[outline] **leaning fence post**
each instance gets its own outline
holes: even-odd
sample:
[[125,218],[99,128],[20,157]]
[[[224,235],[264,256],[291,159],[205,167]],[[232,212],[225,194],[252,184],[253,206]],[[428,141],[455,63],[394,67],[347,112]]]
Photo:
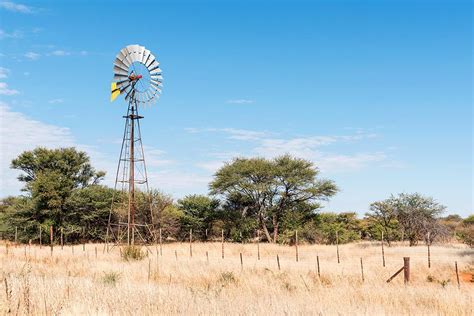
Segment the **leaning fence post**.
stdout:
[[277,261],[278,268],[280,271],[280,263],[279,256],[278,253],[276,257]]
[[295,234],[295,248],[296,262],[300,261],[299,260],[298,251],[298,232],[296,229]]
[[404,259],[404,283],[407,284],[409,282],[410,278],[410,259],[411,258],[407,257],[402,258]]
[[336,229],[336,243],[337,259],[339,265],[340,262],[339,249],[338,245],[339,241],[338,236],[338,232]]
[[385,267],[385,263],[384,248],[384,233],[382,230],[381,242],[382,258],[383,263],[383,267]]

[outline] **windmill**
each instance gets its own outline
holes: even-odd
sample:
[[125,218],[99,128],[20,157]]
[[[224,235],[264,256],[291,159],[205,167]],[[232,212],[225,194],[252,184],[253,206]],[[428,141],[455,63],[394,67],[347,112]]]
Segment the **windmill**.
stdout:
[[[137,45],[128,45],[116,55],[113,68],[114,75],[111,87],[111,102],[115,101],[119,95],[123,95],[125,100],[128,104],[127,114],[122,117],[126,119],[116,176],[114,190],[107,228],[106,243],[110,238],[120,244],[126,235],[127,245],[133,245],[137,236],[144,244],[153,237],[153,221],[152,206],[150,201],[141,201],[141,205],[137,204],[137,195],[141,193],[149,193],[149,188],[143,146],[141,136],[140,121],[144,117],[139,115],[139,108],[155,103],[161,91],[163,77],[158,62],[153,54],[143,46]],[[142,204],[147,204],[146,211]],[[140,186],[146,190],[140,189]]]

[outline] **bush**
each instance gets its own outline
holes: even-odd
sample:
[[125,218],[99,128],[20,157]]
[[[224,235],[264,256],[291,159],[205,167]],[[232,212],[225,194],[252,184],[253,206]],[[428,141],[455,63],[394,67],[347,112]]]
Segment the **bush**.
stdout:
[[140,247],[136,246],[125,246],[121,253],[122,258],[127,261],[133,260],[137,260],[138,261],[144,259],[146,256],[146,252],[142,251]]
[[102,282],[107,285],[110,285],[115,286],[117,282],[118,282],[120,278],[120,274],[116,272],[104,272],[104,274],[102,278]]

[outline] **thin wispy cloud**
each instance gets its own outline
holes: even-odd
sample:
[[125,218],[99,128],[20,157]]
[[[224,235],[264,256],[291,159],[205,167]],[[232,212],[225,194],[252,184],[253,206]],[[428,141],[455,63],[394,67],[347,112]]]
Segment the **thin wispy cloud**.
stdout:
[[33,7],[18,3],[17,3],[10,1],[1,1],[0,4],[0,8],[1,8],[8,11],[26,14],[31,14],[36,12],[37,10]]
[[57,56],[67,56],[71,55],[71,52],[62,50],[56,50],[52,52],[48,55]]
[[3,95],[10,96],[19,94],[19,91],[14,89],[10,89],[8,86],[8,84],[4,82],[0,82],[0,95]]
[[[375,133],[367,133],[359,131],[351,135],[322,135],[299,137],[275,137],[274,133],[230,128],[212,128],[202,129],[188,128],[187,131],[191,133],[210,132],[218,133],[226,135],[226,138],[246,143],[246,150],[232,156],[226,155],[220,155],[219,159],[210,160],[197,163],[196,166],[207,171],[215,172],[223,163],[225,159],[227,161],[236,156],[247,157],[258,156],[268,158],[272,158],[286,154],[288,154],[313,161],[317,167],[326,172],[335,172],[357,170],[364,168],[372,164],[384,161],[388,159],[387,155],[383,151],[371,152],[361,152],[341,153],[341,148],[336,152],[326,147],[336,145],[343,148],[342,151],[350,151],[350,148],[344,149],[344,144],[348,145],[358,142],[364,142],[377,137]],[[250,143],[250,149],[247,148]]]
[[24,54],[24,58],[25,57],[30,60],[38,60],[41,56],[40,54],[33,52],[28,52]]
[[7,78],[10,72],[10,70],[6,68],[2,67],[0,67],[0,79],[4,79]]
[[197,133],[204,132],[221,133],[226,134],[228,139],[243,140],[259,140],[265,137],[271,135],[267,132],[257,131],[241,129],[229,128],[206,128],[202,129],[196,128],[185,128],[185,131],[189,133]]
[[12,32],[8,32],[2,29],[0,29],[0,40],[5,39],[15,39],[22,38],[23,36],[23,32],[16,30]]
[[59,104],[64,103],[64,99],[60,98],[55,98],[57,99],[52,99],[47,102],[50,104]]
[[255,100],[247,99],[229,99],[231,100],[227,100],[226,103],[233,104],[250,104],[255,103]]

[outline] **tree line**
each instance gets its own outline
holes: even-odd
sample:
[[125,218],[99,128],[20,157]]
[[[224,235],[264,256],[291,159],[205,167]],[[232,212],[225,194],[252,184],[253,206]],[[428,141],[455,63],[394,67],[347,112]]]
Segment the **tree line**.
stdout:
[[[446,208],[431,198],[417,193],[393,195],[384,200],[372,203],[364,217],[359,219],[354,212],[331,213],[322,211],[321,203],[328,200],[340,190],[333,181],[321,178],[318,169],[309,161],[286,155],[274,159],[254,158],[237,158],[227,163],[216,172],[209,186],[209,195],[188,195],[175,201],[171,196],[157,190],[136,193],[138,213],[144,214],[151,211],[152,227],[160,228],[165,240],[185,240],[192,229],[194,239],[206,241],[220,238],[223,231],[227,240],[237,242],[253,241],[259,235],[262,241],[293,244],[296,230],[302,242],[330,244],[351,242],[361,240],[381,240],[382,236],[389,243],[406,239],[411,246],[421,242],[446,241],[456,239],[474,247],[474,215],[464,219],[457,215],[442,217]],[[0,230],[5,238],[14,239],[16,234],[20,242],[38,242],[38,228],[47,231],[53,225],[56,234],[62,231],[68,242],[104,241],[112,200],[126,200],[126,194],[100,184],[106,172],[94,170],[86,153],[70,148],[48,149],[39,147],[21,154],[11,162],[11,168],[21,171],[18,178],[24,185],[22,195],[3,198],[0,202]]]

